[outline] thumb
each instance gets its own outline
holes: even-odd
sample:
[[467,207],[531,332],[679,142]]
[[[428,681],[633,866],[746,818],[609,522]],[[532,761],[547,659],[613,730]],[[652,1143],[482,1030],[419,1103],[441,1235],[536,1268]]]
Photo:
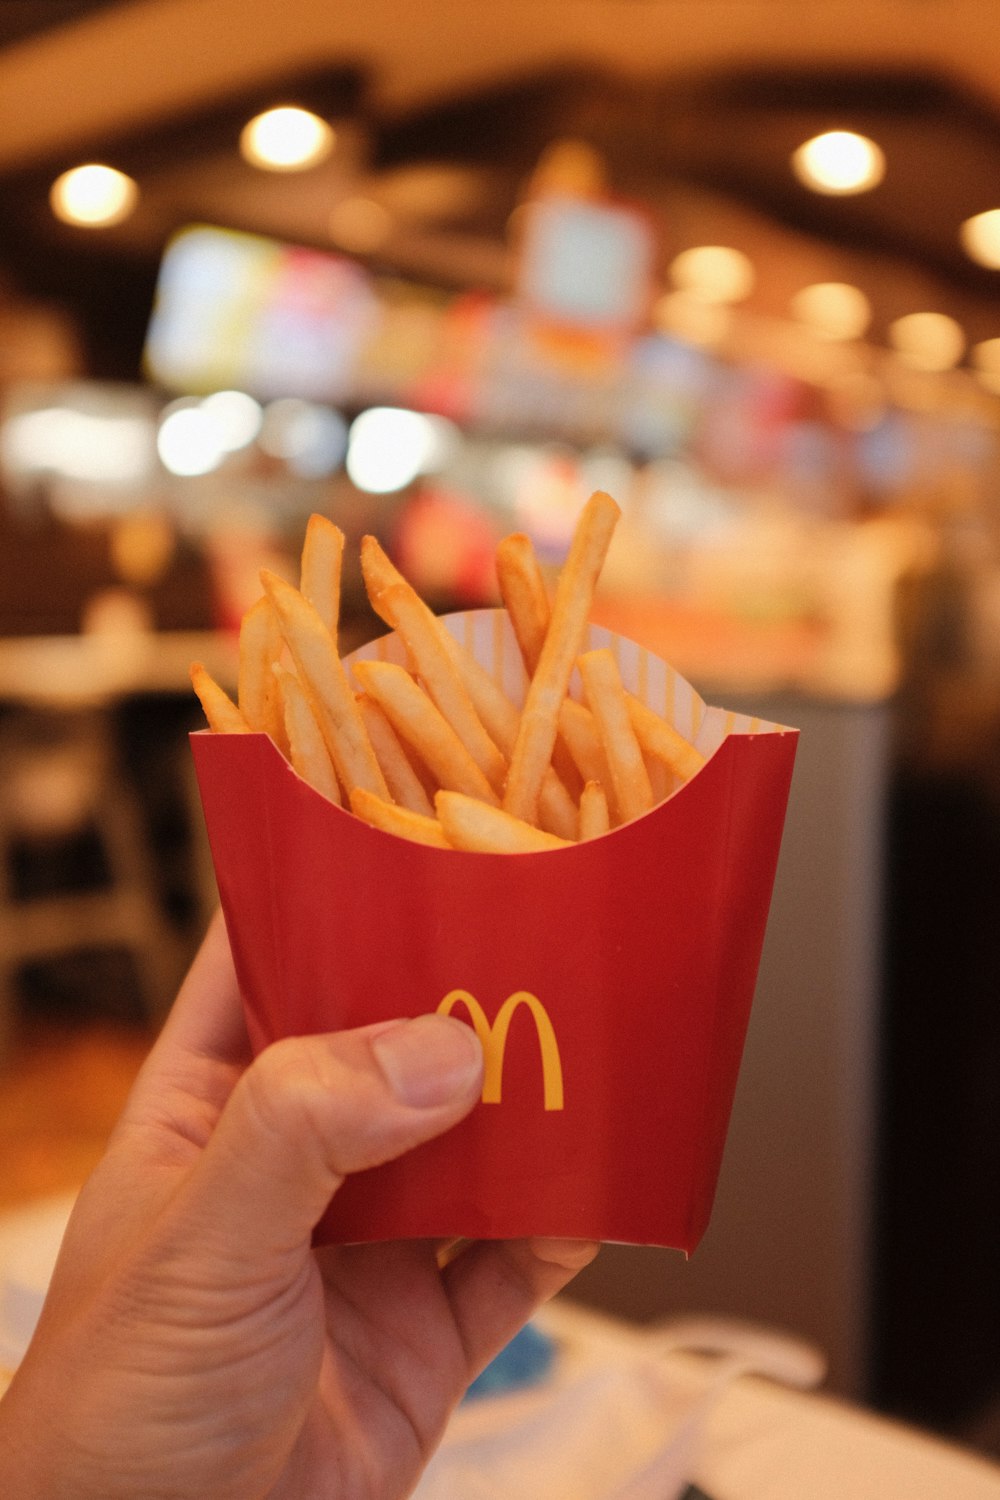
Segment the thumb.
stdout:
[[184,1218],[203,1243],[222,1246],[226,1259],[260,1264],[262,1258],[306,1249],[312,1229],[346,1175],[381,1164],[450,1128],[471,1110],[481,1091],[483,1055],[473,1029],[449,1017],[427,1015],[347,1032],[283,1039],[263,1051],[242,1075],[187,1186]]

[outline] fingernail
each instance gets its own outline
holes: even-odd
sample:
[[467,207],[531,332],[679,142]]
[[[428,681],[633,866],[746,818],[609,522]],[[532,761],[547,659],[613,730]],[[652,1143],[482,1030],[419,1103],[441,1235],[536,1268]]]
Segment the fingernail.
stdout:
[[481,1047],[472,1028],[450,1017],[427,1015],[401,1022],[374,1037],[370,1045],[386,1081],[399,1100],[408,1105],[421,1108],[440,1106],[468,1093],[481,1076],[483,1059]]
[[574,1271],[582,1269],[594,1259],[600,1248],[600,1242],[574,1239],[536,1238],[531,1240],[531,1249],[539,1259]]

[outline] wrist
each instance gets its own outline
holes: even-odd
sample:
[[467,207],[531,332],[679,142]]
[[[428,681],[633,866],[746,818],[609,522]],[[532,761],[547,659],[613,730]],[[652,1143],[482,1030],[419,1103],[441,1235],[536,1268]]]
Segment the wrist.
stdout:
[[17,1412],[17,1397],[13,1385],[0,1397],[0,1494],[18,1496],[20,1500],[42,1500],[47,1480],[31,1457],[32,1436],[31,1423],[23,1420]]
[[56,1495],[61,1500],[111,1500],[88,1489],[75,1469],[57,1423],[51,1419],[46,1401],[25,1390],[26,1379],[17,1373],[8,1389],[0,1398],[0,1495],[16,1497],[20,1500],[52,1500]]

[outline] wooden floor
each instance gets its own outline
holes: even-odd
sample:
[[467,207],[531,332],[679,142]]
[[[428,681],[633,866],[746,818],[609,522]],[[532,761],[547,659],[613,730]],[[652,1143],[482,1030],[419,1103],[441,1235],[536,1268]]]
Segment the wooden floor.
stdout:
[[34,1199],[71,1191],[81,1185],[99,1159],[134,1078],[152,1040],[143,1030],[99,1024],[65,1028],[48,1026],[25,1029],[0,1068],[0,1213]]

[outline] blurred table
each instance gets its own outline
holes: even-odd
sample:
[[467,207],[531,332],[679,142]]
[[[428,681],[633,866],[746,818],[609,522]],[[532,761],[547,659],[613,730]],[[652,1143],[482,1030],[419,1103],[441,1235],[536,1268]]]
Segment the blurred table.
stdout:
[[[413,1500],[504,1500],[511,1494],[544,1495],[545,1500],[676,1500],[687,1479],[709,1500],[944,1500],[1000,1500],[1000,1467],[985,1458],[918,1429],[891,1422],[860,1406],[746,1374],[724,1388],[716,1401],[690,1420],[718,1374],[718,1360],[681,1351],[656,1352],[663,1330],[645,1330],[581,1311],[563,1297],[540,1311],[535,1324],[555,1339],[556,1365],[540,1386],[462,1404]],[[767,1330],[747,1330],[767,1338]]]
[[133,632],[0,638],[0,702],[50,709],[73,709],[106,705],[132,695],[191,695],[189,669],[192,661],[200,661],[227,687],[236,682],[237,642],[234,635],[222,632]]
[[[540,1312],[535,1325],[554,1342],[555,1362],[539,1385],[463,1403],[452,1418],[440,1450],[417,1489],[415,1500],[500,1500],[517,1493],[566,1500],[672,1500],[671,1496],[637,1481],[647,1465],[682,1447],[693,1480],[709,1500],[913,1500],[1000,1500],[1000,1467],[922,1431],[892,1423],[857,1406],[746,1375],[728,1386],[706,1412],[693,1442],[684,1422],[715,1377],[715,1360],[677,1351],[656,1351],[657,1334],[586,1312],[561,1297]],[[38,1201],[0,1217],[0,1384],[20,1360],[37,1319],[72,1201],[71,1196]]]
[[[0,639],[0,772],[4,794],[0,808],[0,853],[5,893],[0,905],[0,1053],[20,1014],[24,972],[61,955],[109,951],[126,953],[136,977],[136,991],[143,1014],[157,1025],[171,1000],[195,940],[217,898],[187,746],[187,731],[202,722],[189,677],[191,661],[199,660],[231,691],[236,684],[238,651],[236,636],[220,632],[158,632],[138,629]],[[42,849],[51,875],[53,848],[60,848],[64,863],[83,840],[93,852],[89,864],[100,873],[81,883],[60,875],[56,886],[29,900],[16,891],[9,874],[28,848],[37,864]]]

